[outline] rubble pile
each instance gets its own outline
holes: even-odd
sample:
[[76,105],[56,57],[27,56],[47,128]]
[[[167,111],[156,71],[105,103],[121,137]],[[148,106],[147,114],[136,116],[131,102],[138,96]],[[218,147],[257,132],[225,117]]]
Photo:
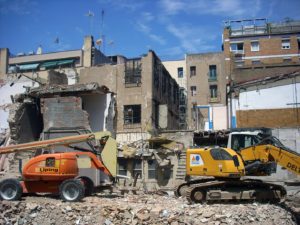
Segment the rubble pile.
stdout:
[[209,224],[221,225],[232,224],[297,224],[295,217],[289,210],[278,205],[255,203],[234,203],[226,204],[222,203],[212,204],[199,204],[189,205],[184,198],[177,198],[169,196],[162,196],[155,194],[149,195],[143,194],[135,195],[129,194],[124,196],[102,195],[98,194],[91,197],[84,198],[83,202],[73,203],[63,202],[59,199],[51,196],[25,196],[21,202],[13,202],[1,201],[0,204],[1,211],[0,216],[0,224],[14,224],[18,225],[27,224],[31,224],[35,225],[42,224],[96,224],[107,225],[130,224],[134,225],[155,224],[160,224],[181,225],[188,224],[192,225]]

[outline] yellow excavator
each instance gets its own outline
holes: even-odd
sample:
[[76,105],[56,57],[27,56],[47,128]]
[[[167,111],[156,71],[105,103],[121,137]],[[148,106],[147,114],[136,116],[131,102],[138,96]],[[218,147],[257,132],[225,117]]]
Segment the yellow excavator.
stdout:
[[[227,148],[216,147],[210,148],[201,148],[187,149],[186,168],[187,182],[180,185],[176,188],[175,193],[178,196],[186,196],[189,202],[194,203],[209,201],[238,200],[278,201],[285,197],[287,192],[283,186],[276,184],[265,182],[258,179],[248,179],[244,176],[266,176],[270,175],[272,171],[268,170],[271,164],[277,164],[295,174],[300,175],[300,154],[284,146],[277,138],[271,136],[262,140],[256,144],[237,151]],[[192,178],[198,177],[192,180]]]

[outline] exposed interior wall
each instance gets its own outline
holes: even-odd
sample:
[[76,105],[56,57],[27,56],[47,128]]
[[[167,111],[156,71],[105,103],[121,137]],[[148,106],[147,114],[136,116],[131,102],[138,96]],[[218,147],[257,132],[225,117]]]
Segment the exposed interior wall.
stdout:
[[9,113],[9,109],[12,104],[12,101],[11,96],[18,94],[24,93],[26,91],[25,87],[31,87],[33,84],[33,82],[27,79],[20,78],[22,79],[17,82],[12,86],[10,86],[11,82],[7,82],[5,85],[0,88],[0,130],[7,129],[9,126],[7,119],[8,120]]
[[79,97],[75,97],[61,97],[45,98],[41,99],[41,110],[43,114],[44,126],[44,132],[52,128],[74,128],[79,127],[84,128],[90,130],[90,126],[88,118],[88,113],[82,109],[82,99]]
[[91,128],[92,131],[95,132],[100,131],[107,130],[106,123],[106,119],[108,115],[108,108],[110,107],[110,103],[111,99],[110,94],[102,95],[104,94],[91,94],[93,95],[88,95],[82,96],[83,105],[83,109],[87,111],[89,115],[89,121]]

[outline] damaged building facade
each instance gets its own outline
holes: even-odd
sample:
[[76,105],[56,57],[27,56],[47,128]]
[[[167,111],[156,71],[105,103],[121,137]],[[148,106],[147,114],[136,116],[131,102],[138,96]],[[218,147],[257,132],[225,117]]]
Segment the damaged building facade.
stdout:
[[178,119],[179,87],[177,83],[170,75],[154,52],[150,50],[147,54],[140,58],[128,59],[121,56],[116,57],[115,63],[111,64],[106,64],[81,70],[79,83],[98,82],[108,87],[111,92],[116,93],[117,117],[116,136],[118,143],[128,143],[149,138],[151,133],[153,134],[160,130],[177,130],[179,127]]

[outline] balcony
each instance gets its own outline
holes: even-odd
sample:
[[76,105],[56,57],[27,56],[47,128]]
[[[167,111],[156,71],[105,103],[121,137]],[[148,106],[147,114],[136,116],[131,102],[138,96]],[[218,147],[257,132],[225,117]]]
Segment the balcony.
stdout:
[[213,96],[209,95],[207,97],[209,103],[217,103],[221,102],[221,95],[218,91],[217,95]]
[[208,78],[208,82],[212,82],[217,81],[217,73],[215,72],[211,73],[213,72],[208,72],[207,74]]

